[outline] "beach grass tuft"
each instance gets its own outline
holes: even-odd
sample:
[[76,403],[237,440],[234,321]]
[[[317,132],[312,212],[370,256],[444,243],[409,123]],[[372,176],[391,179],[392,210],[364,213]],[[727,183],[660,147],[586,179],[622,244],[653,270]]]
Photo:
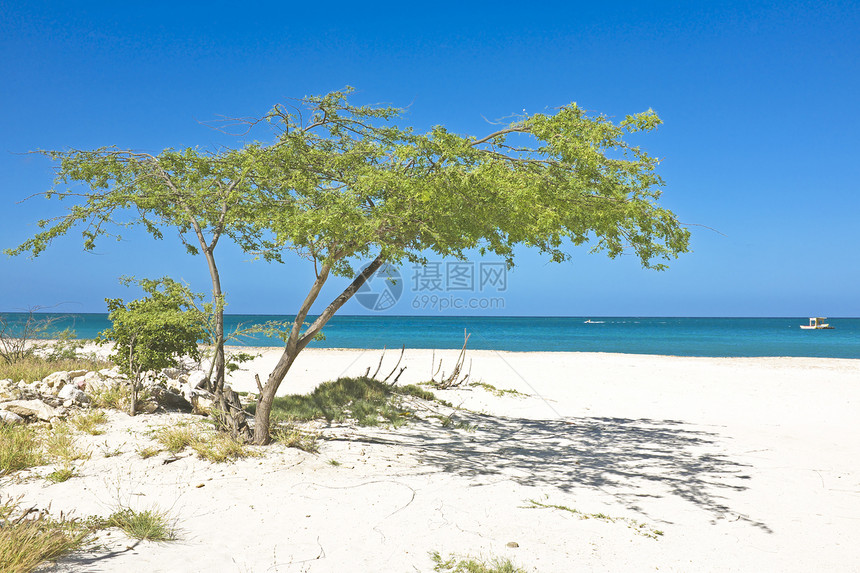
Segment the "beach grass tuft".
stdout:
[[45,457],[42,452],[40,436],[32,427],[25,425],[8,425],[0,424],[0,475],[17,471],[45,464]]
[[581,519],[596,519],[612,523],[619,522],[623,523],[637,534],[646,537],[657,540],[659,537],[664,535],[663,531],[655,529],[642,522],[630,518],[620,517],[614,517],[601,513],[586,513],[574,508],[558,504],[550,504],[537,501],[533,499],[529,499],[527,508],[539,508],[554,509],[564,511],[574,515]]
[[147,459],[156,455],[162,452],[163,450],[157,447],[153,446],[145,446],[143,447],[139,447],[137,450],[138,455],[143,459]]
[[168,451],[175,454],[190,446],[200,439],[198,432],[195,428],[188,424],[178,424],[173,426],[166,426],[156,431],[153,437]]
[[200,458],[216,463],[222,463],[248,457],[254,457],[259,455],[259,453],[240,441],[233,438],[227,433],[217,432],[207,436],[202,436],[190,445]]
[[434,563],[433,570],[437,572],[460,573],[526,573],[525,569],[518,567],[509,559],[501,558],[497,557],[487,560],[468,557],[462,558],[452,556],[446,559],[442,557],[438,551],[431,552],[431,558]]
[[296,448],[309,453],[319,453],[319,448],[317,443],[319,435],[317,434],[304,432],[294,426],[288,424],[284,426],[277,427],[272,433],[272,438],[275,442],[280,443],[287,447]]
[[[273,423],[305,421],[324,419],[329,423],[353,420],[360,426],[374,426],[385,424],[397,427],[404,425],[413,413],[404,405],[403,397],[410,396],[426,400],[435,400],[434,394],[415,385],[401,387],[391,386],[369,377],[343,378],[320,384],[311,394],[299,395],[291,395],[275,398],[272,408],[271,419]],[[255,404],[251,404],[248,408],[252,414],[255,410]]]
[[70,465],[64,465],[62,468],[58,469],[51,473],[46,476],[46,478],[53,483],[59,483],[64,482],[68,480],[76,475],[76,470]]
[[166,512],[158,509],[150,509],[138,511],[127,507],[119,509],[106,518],[89,518],[88,525],[94,529],[101,529],[115,527],[120,529],[133,539],[156,541],[168,541],[176,539],[176,533],[170,518]]
[[8,499],[0,502],[0,560],[3,573],[30,573],[45,564],[82,547],[90,536],[90,530],[82,525],[76,520],[68,520],[62,517],[54,519],[46,511],[35,511],[22,507],[18,499]]
[[67,465],[76,460],[85,460],[91,458],[91,453],[83,450],[79,448],[70,428],[65,422],[57,425],[51,430],[42,436],[42,442],[44,450],[48,457],[54,460],[60,461]]
[[103,434],[105,432],[99,428],[108,421],[107,416],[103,410],[94,410],[89,412],[79,414],[70,420],[71,425],[80,431],[94,436]]

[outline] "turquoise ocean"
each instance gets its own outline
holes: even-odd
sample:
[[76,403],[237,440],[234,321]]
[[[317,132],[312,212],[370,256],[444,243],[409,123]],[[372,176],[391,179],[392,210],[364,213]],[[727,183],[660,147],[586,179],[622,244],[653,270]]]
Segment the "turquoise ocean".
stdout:
[[[407,348],[461,348],[465,329],[470,335],[468,348],[515,351],[567,351],[724,357],[782,356],[846,358],[860,359],[860,318],[829,318],[834,330],[802,331],[798,325],[809,323],[807,317],[775,318],[580,317],[507,317],[397,316],[364,315],[360,316],[335,316],[324,329],[325,340],[311,343],[315,347],[354,348],[399,348],[405,344]],[[41,314],[36,316],[60,318],[51,327],[57,331],[71,327],[78,338],[94,338],[110,325],[106,314]],[[287,315],[225,315],[226,329],[232,332],[238,325],[248,326],[272,320],[291,320]],[[257,335],[230,344],[254,346],[281,346],[280,340]],[[0,313],[12,325],[28,316],[20,313]]]

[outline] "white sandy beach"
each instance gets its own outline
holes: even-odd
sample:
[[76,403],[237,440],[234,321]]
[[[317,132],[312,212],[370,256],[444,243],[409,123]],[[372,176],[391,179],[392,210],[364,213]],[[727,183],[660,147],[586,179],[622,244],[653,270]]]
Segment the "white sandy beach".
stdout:
[[[81,515],[108,514],[118,501],[137,507],[169,509],[179,530],[179,540],[168,543],[134,542],[115,533],[100,538],[102,547],[57,564],[56,571],[106,571],[369,572],[432,571],[430,552],[481,557],[504,556],[531,571],[860,571],[860,360],[801,358],[690,358],[612,354],[469,351],[472,379],[526,394],[497,396],[478,386],[436,393],[462,409],[456,419],[475,426],[474,430],[447,428],[419,421],[398,429],[348,427],[324,428],[319,455],[271,445],[265,457],[211,465],[188,452],[165,466],[166,453],[144,460],[136,452],[135,433],[191,416],[175,414],[135,417],[112,412],[109,433],[85,439],[94,453],[73,479],[56,485],[39,478],[4,484],[4,494],[24,495],[24,501]],[[305,393],[321,382],[376,369],[381,351],[308,349],[300,356],[279,393]],[[281,351],[271,348],[232,379],[234,390],[255,391],[254,370],[264,379]],[[431,350],[406,350],[402,383],[424,382],[431,376]],[[529,499],[619,519],[585,519],[561,509],[529,507]],[[622,517],[645,525],[644,531],[663,531],[656,539],[638,534]],[[449,372],[458,351],[435,352]],[[381,373],[394,367],[399,351],[387,351]],[[106,447],[122,448],[122,456],[104,457]]]

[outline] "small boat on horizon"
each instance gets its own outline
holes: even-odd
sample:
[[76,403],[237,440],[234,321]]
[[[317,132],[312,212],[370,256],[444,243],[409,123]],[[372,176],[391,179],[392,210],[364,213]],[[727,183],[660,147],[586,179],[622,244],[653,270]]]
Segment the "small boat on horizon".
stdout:
[[604,321],[594,321],[590,319],[586,319],[588,320],[584,321],[584,324],[603,324],[606,322]]
[[800,325],[801,329],[809,330],[830,329],[835,329],[827,323],[824,323],[827,317],[809,317],[809,325]]

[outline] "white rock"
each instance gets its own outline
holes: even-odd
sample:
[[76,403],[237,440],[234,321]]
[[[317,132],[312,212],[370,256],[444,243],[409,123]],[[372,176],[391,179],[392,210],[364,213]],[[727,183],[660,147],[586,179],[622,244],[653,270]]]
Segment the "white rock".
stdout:
[[77,378],[78,376],[82,376],[88,372],[85,370],[74,370],[68,371],[62,370],[59,372],[55,372],[52,374],[48,374],[42,381],[43,384],[52,388],[55,386],[61,386],[64,384],[68,384],[73,378]]
[[24,418],[17,414],[13,412],[4,410],[0,410],[0,423],[9,424],[21,423],[24,422]]
[[24,417],[36,417],[41,420],[45,421],[49,421],[58,415],[58,411],[40,400],[35,399],[33,400],[17,400],[0,404],[0,409],[8,411]]
[[204,390],[194,389],[191,393],[189,400],[195,414],[208,415],[210,412],[215,401],[214,395],[209,392]]
[[188,384],[194,389],[200,388],[204,386],[209,382],[208,376],[202,371],[196,370],[188,374]]
[[89,402],[89,396],[84,392],[78,389],[74,385],[70,384],[63,387],[58,394],[58,398],[64,400],[71,400],[78,403],[85,403]]

